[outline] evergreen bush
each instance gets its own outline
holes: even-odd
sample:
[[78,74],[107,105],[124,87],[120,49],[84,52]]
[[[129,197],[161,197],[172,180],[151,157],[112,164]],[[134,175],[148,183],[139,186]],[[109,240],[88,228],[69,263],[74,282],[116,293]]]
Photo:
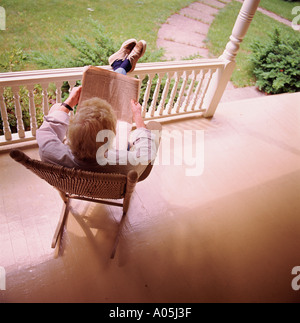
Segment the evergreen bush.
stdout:
[[256,84],[259,89],[270,94],[275,94],[291,92],[298,92],[300,89],[300,39],[283,39],[280,34],[279,30],[275,29],[272,35],[270,35],[271,41],[263,44],[257,41],[254,42],[251,46],[253,51],[250,57],[250,59],[253,64],[253,73],[256,78]]

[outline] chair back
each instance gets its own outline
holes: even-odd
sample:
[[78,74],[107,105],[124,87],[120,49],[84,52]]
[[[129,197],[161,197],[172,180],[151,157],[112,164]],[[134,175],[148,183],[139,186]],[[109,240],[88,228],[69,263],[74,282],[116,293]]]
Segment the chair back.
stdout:
[[10,151],[10,156],[15,160],[21,164],[54,187],[63,192],[83,197],[106,199],[119,199],[124,198],[126,191],[127,176],[123,174],[110,174],[94,172],[61,166],[32,159],[22,151],[15,149]]

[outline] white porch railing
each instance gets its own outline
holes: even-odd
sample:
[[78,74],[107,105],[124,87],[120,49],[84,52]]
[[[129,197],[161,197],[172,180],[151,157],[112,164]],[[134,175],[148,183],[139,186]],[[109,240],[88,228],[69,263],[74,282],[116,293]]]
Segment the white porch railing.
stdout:
[[[151,63],[138,64],[132,76],[138,77],[142,82],[141,96],[140,101],[142,105],[144,120],[178,116],[194,113],[201,114],[205,117],[212,117],[216,109],[235,66],[235,57],[256,11],[260,0],[245,0],[234,27],[230,39],[222,56],[217,59],[203,59],[188,61],[182,61]],[[0,138],[0,146],[17,142],[34,139],[38,128],[37,109],[41,110],[43,115],[47,115],[50,107],[48,94],[50,86],[55,93],[55,102],[62,102],[62,86],[64,82],[68,82],[71,88],[82,78],[83,68],[76,68],[45,70],[5,73],[0,74],[0,107],[3,130],[4,134]],[[14,110],[16,129],[16,133],[12,133],[9,123],[9,113],[10,109]],[[30,122],[25,127],[22,107],[27,104]],[[10,102],[3,94],[9,90],[12,98]],[[38,96],[36,87],[38,83],[42,93]],[[102,68],[110,69],[109,65]]]

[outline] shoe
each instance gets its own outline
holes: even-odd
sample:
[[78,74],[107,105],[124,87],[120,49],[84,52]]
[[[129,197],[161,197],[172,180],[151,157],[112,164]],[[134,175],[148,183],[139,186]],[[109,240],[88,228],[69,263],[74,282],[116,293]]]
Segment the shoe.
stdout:
[[141,39],[135,46],[127,58],[128,58],[132,67],[130,71],[128,72],[132,72],[135,69],[137,62],[144,54],[146,50],[147,45],[146,41],[142,40]]
[[131,52],[136,45],[137,43],[138,42],[134,39],[128,39],[122,44],[120,50],[115,53],[109,57],[109,64],[111,65],[117,60],[124,60]]

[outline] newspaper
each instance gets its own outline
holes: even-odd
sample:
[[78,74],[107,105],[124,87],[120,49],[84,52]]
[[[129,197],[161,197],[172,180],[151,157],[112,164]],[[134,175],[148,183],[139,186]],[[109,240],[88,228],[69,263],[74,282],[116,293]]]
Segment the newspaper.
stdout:
[[132,120],[131,99],[138,101],[140,88],[140,80],[95,66],[88,66],[83,73],[82,84],[82,91],[78,106],[80,106],[86,100],[94,97],[98,97],[105,100],[110,103],[117,116],[118,121],[123,121],[132,124]]
[[130,133],[132,129],[132,121],[131,99],[138,101],[140,92],[140,80],[95,66],[87,66],[84,71],[82,81],[82,89],[78,107],[82,105],[85,100],[95,97],[98,97],[107,101],[112,107],[117,117],[117,123],[116,136],[113,143],[114,149],[127,150],[128,148],[128,143],[130,140]]

